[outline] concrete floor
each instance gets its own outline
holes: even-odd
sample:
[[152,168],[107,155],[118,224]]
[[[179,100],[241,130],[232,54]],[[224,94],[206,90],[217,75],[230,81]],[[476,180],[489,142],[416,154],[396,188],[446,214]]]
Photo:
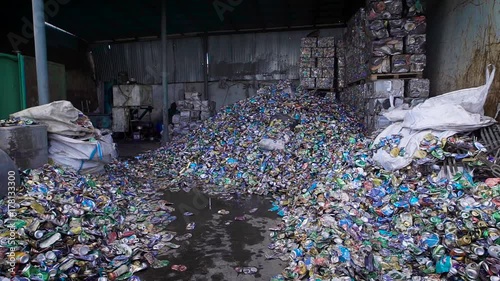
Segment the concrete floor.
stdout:
[[136,156],[149,150],[154,150],[160,148],[160,142],[156,141],[137,141],[131,140],[115,139],[115,143],[116,143],[119,156],[119,159],[124,159],[122,160],[130,159]]
[[[182,246],[178,249],[173,250],[165,256],[158,258],[169,260],[170,266],[158,269],[151,268],[137,274],[143,281],[176,280],[211,280],[215,281],[230,280],[248,281],[259,280],[268,280],[273,276],[279,274],[284,267],[285,263],[278,259],[266,260],[264,253],[269,251],[268,246],[271,242],[269,228],[276,227],[280,220],[276,214],[268,211],[271,206],[270,200],[259,196],[254,196],[244,199],[233,196],[223,199],[208,196],[194,189],[189,192],[182,191],[176,192],[166,192],[164,199],[174,204],[176,220],[167,226],[167,230],[177,232],[179,236],[187,233],[186,226],[189,222],[195,222],[197,227],[191,232],[194,236],[185,241],[180,242],[175,240],[170,241]],[[149,150],[154,150],[161,145],[157,142],[117,141],[120,159],[131,159],[139,154]],[[233,269],[239,266],[253,266],[258,268],[258,273],[254,275],[239,274]],[[169,267],[173,264],[183,264],[187,266],[186,272],[176,272]],[[235,217],[244,215],[246,216],[246,221],[235,221]],[[217,214],[222,209],[229,211],[227,215]],[[187,211],[195,214],[189,217],[182,215]],[[254,208],[258,209],[253,213],[248,212]]]

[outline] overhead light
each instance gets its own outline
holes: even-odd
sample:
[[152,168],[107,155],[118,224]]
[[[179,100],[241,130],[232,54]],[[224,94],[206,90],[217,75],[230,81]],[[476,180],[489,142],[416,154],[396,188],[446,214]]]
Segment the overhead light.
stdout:
[[47,22],[45,22],[45,25],[52,28],[65,33],[72,36],[77,37],[77,36],[67,31],[52,24]]

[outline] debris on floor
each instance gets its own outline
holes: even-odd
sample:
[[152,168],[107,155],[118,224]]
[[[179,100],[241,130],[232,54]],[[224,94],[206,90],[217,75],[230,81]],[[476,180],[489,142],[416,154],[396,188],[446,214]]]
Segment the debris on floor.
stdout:
[[[399,140],[395,137],[373,147],[370,139],[363,136],[361,127],[349,109],[335,103],[332,97],[320,98],[306,93],[297,98],[285,91],[289,85],[283,84],[259,90],[259,95],[227,107],[192,135],[174,142],[171,146],[142,157],[143,167],[152,168],[172,186],[199,181],[214,191],[240,190],[253,194],[272,194],[276,200],[273,209],[284,221],[273,234],[274,243],[268,247],[275,253],[267,255],[291,261],[277,280],[311,277],[316,279],[345,278],[384,280],[427,280],[438,277],[459,278],[498,276],[498,257],[496,251],[500,242],[499,219],[500,186],[490,186],[473,176],[469,169],[463,169],[449,178],[439,176],[442,155],[456,156],[457,152],[444,144],[463,143],[469,150],[470,158],[476,154],[473,138],[467,135],[455,135],[439,144],[434,137],[427,136],[422,142],[419,151],[427,151],[426,156],[413,160],[413,167],[393,172],[385,171],[372,160],[375,149]],[[263,138],[284,142],[284,149],[264,149],[259,144]],[[420,172],[427,154],[431,159],[425,161],[432,169]],[[470,162],[471,169],[481,167],[479,162]],[[402,152],[392,149],[388,151],[397,156]],[[290,118],[273,118],[284,114]],[[184,167],[180,171],[173,167]]]
[[[266,258],[288,260],[288,265],[274,280],[435,280],[446,278],[452,280],[474,280],[498,277],[500,269],[500,179],[476,176],[486,163],[474,160],[463,162],[463,167],[448,178],[440,174],[443,157],[474,158],[482,149],[478,140],[470,134],[453,135],[445,139],[425,135],[409,167],[392,172],[383,169],[372,160],[375,149],[382,149],[394,157],[400,155],[399,138],[391,135],[372,146],[371,140],[363,135],[363,128],[350,108],[337,104],[332,96],[320,97],[305,92],[294,96],[287,81],[258,90],[258,95],[226,107],[191,134],[176,139],[168,146],[137,157],[135,161],[114,163],[108,167],[107,178],[87,178],[52,167],[29,172],[18,195],[17,218],[8,218],[7,207],[2,209],[3,224],[0,228],[3,237],[10,237],[9,226],[15,226],[17,239],[3,239],[21,253],[14,272],[47,280],[50,275],[59,277],[90,276],[126,279],[147,266],[169,266],[168,260],[159,265],[155,258],[169,249],[181,246],[170,242],[177,235],[157,228],[164,227],[174,220],[168,203],[157,199],[163,187],[178,190],[201,186],[210,194],[241,193],[267,195],[274,197],[273,211],[283,218],[281,223],[274,227]],[[282,143],[284,149],[267,149],[260,144],[264,138]],[[254,267],[236,267],[236,272],[247,275],[256,274],[259,269]],[[182,264],[173,264],[170,269],[178,271],[190,270]],[[22,258],[22,254],[43,254],[46,258]],[[7,251],[2,250],[4,263],[1,269],[8,269]],[[236,215],[234,225],[246,217]],[[185,230],[194,230],[195,224],[190,222]],[[189,239],[189,233],[177,238]],[[74,248],[78,255],[68,253]],[[46,261],[58,266],[53,269]],[[83,251],[79,244],[88,245]],[[37,229],[43,232],[34,236]],[[229,214],[224,209],[219,214]]]
[[47,165],[42,169],[27,171],[22,176],[23,182],[15,197],[8,197],[1,201],[0,226],[1,245],[0,252],[2,275],[13,274],[20,280],[21,276],[33,280],[61,280],[67,278],[89,278],[128,279],[136,272],[147,268],[146,260],[154,267],[156,263],[156,256],[166,251],[157,246],[174,238],[162,229],[174,220],[168,207],[159,197],[161,191],[146,182],[136,182],[133,178],[128,176],[129,170],[121,163],[116,163],[106,176],[100,177],[81,176],[76,173]]

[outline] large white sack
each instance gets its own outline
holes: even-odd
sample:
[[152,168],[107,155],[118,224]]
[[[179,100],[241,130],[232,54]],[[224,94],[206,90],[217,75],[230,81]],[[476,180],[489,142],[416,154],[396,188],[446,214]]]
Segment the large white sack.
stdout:
[[78,173],[83,174],[96,174],[104,172],[105,163],[97,161],[72,159],[67,157],[63,155],[57,155],[59,154],[51,155],[49,153],[49,158],[53,160],[57,164],[66,167],[68,167],[74,170]]
[[[429,99],[406,112],[402,123],[395,123],[390,126],[380,133],[374,141],[374,144],[378,144],[383,137],[398,134],[402,136],[399,147],[405,149],[405,156],[393,157],[381,148],[374,154],[373,159],[377,162],[385,169],[391,171],[397,170],[408,166],[411,162],[414,154],[418,149],[420,143],[424,136],[430,133],[437,136],[439,139],[446,138],[458,132],[471,131],[479,128],[488,126],[496,122],[493,118],[484,116],[484,112],[483,108],[491,85],[495,75],[496,68],[489,64],[486,69],[486,81],[485,85],[478,87],[459,90],[435,97]],[[399,121],[403,112],[395,108],[393,112],[388,111],[386,118]]]
[[117,155],[115,145],[110,135],[104,136],[100,140],[90,141],[83,141],[54,134],[49,134],[49,154],[63,154],[72,159],[77,159],[101,161],[107,163],[111,162]]
[[435,131],[431,130],[415,131],[403,127],[401,122],[392,124],[388,127],[377,136],[373,143],[378,144],[382,138],[393,135],[401,135],[402,137],[400,141],[399,147],[405,147],[405,152],[404,156],[393,157],[381,148],[373,156],[373,160],[382,166],[386,171],[393,171],[401,169],[411,164],[415,152],[419,149],[420,143],[424,137],[426,135],[430,133],[437,136],[439,139],[446,138],[455,134],[455,131]]
[[405,117],[407,112],[409,112],[409,105],[407,104],[403,104],[397,107],[392,107],[385,111],[381,112],[382,116],[386,117],[389,121],[394,122],[398,122],[403,121]]
[[69,167],[81,173],[98,173],[104,171],[104,165],[111,162],[117,157],[117,153],[115,145],[110,134],[103,136],[98,140],[86,141],[70,138],[55,134],[49,134],[49,158],[51,159],[57,164]]
[[427,99],[425,102],[419,105],[421,108],[428,107],[434,107],[438,105],[445,105],[452,106],[456,105],[460,106],[469,113],[476,114],[484,115],[484,104],[486,100],[488,93],[490,87],[495,77],[496,67],[490,64],[486,68],[486,81],[484,85],[478,87],[463,89],[451,92]]
[[57,101],[47,104],[30,108],[11,114],[12,117],[21,118],[28,118],[48,126],[47,131],[49,133],[54,133],[69,136],[85,136],[94,133],[94,127],[90,126],[87,128],[75,123],[79,117],[79,116],[84,114],[76,108],[68,101],[60,100],[62,101]]
[[263,149],[271,151],[276,150],[284,150],[285,148],[285,141],[281,140],[277,140],[265,138],[258,143],[259,147],[260,147]]
[[412,129],[413,130],[424,130],[428,129],[445,131],[443,130],[453,130],[458,132],[471,131],[479,128],[488,126],[496,122],[493,118],[485,116],[475,113],[471,113],[465,110],[461,105],[439,104],[432,107],[421,107],[417,105],[416,107],[406,113],[403,123],[403,127]]
[[486,82],[483,86],[459,90],[438,96],[430,98],[423,103],[418,105],[406,113],[403,124],[404,127],[414,130],[423,130],[427,129],[440,130],[453,130],[458,132],[469,131],[488,126],[496,122],[493,118],[484,116],[484,104],[495,75],[496,69],[493,65],[488,65],[486,69]]

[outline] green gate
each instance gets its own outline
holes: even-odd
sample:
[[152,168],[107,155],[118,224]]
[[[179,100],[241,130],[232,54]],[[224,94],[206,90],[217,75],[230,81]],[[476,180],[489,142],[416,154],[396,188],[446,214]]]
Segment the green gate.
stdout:
[[24,61],[24,57],[19,54],[16,56],[0,53],[0,119],[6,119],[11,114],[26,108],[26,91],[25,82]]

